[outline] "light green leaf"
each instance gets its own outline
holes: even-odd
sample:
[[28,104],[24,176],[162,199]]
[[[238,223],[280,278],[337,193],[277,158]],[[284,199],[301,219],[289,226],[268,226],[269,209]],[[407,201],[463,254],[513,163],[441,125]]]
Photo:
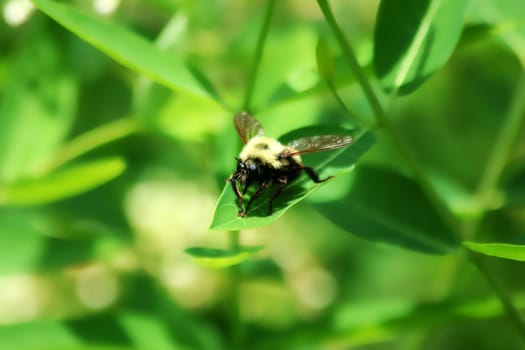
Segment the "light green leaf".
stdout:
[[41,35],[33,35],[30,40],[26,40],[12,59],[6,86],[2,91],[0,103],[0,182],[10,182],[33,173],[40,163],[52,154],[65,138],[70,129],[74,118],[77,99],[77,83],[60,63],[60,47],[47,36]]
[[256,246],[252,247],[243,247],[233,250],[226,250],[201,247],[192,247],[185,250],[185,252],[192,256],[193,259],[199,264],[206,267],[219,268],[223,268],[239,264],[249,259],[263,248],[262,246]]
[[[306,176],[302,176],[283,190],[282,194],[274,201],[274,211],[272,215],[267,215],[268,207],[271,196],[275,190],[271,189],[262,194],[253,204],[247,218],[238,217],[237,199],[230,185],[225,186],[219,198],[211,225],[211,229],[218,229],[239,230],[264,226],[276,220],[290,208],[327,183],[315,184]],[[373,145],[375,139],[372,133],[366,133],[356,137],[358,139],[351,145],[341,149],[313,154],[304,157],[303,162],[317,170],[321,178],[325,178],[329,176],[350,172],[359,158]],[[331,134],[348,134],[348,130],[333,127],[327,128],[320,126],[312,126],[294,131],[283,136],[280,140],[285,143],[297,138],[314,135]]]
[[119,323],[126,332],[126,333],[132,340],[135,346],[134,348],[143,349],[168,350],[185,349],[187,348],[178,345],[171,335],[168,327],[156,316],[141,313],[131,312],[126,312],[119,315],[118,320]]
[[345,197],[337,201],[318,205],[320,211],[337,225],[351,233],[366,239],[380,241],[401,246],[409,249],[432,254],[446,254],[459,246],[459,242],[441,219],[432,204],[413,180],[389,170],[368,166],[362,166],[357,171],[350,190]]
[[80,349],[81,341],[62,323],[54,321],[42,321],[22,324],[0,326],[0,348],[16,350],[37,349],[47,350],[56,349]]
[[519,245],[504,243],[480,243],[467,241],[462,244],[469,249],[475,252],[490,256],[507,259],[519,261],[525,261],[525,245]]
[[383,0],[380,5],[377,17],[374,39],[374,68],[383,88],[388,91],[394,91],[407,92],[419,85],[434,72],[444,65],[452,53],[460,37],[463,25],[465,13],[469,0]]
[[334,62],[333,57],[327,42],[322,38],[318,42],[316,50],[316,54],[317,66],[319,74],[323,79],[331,82],[334,74]]
[[199,82],[191,71],[181,59],[170,55],[162,51],[140,36],[124,28],[95,17],[87,15],[71,6],[48,0],[33,0],[34,5],[43,12],[74,33],[109,56],[125,66],[149,77],[153,80],[174,90],[193,94],[208,100],[214,100],[208,92]]
[[109,181],[121,174],[125,169],[126,165],[125,161],[120,158],[107,158],[88,162],[52,172],[40,178],[23,180],[0,187],[0,204],[9,205],[36,205],[59,200],[88,191]]
[[[45,237],[35,226],[36,219],[34,214],[27,210],[23,210],[19,208],[2,208],[0,211],[0,225],[1,229],[0,240],[0,255],[2,258],[0,264],[0,274],[12,274],[32,270],[39,262],[46,248],[46,242]],[[2,347],[0,340],[0,349]]]
[[522,0],[507,0],[503,1],[497,0],[478,0],[473,3],[475,11],[479,13],[483,19],[497,26],[499,33],[503,39],[517,54],[521,60],[521,64],[525,65],[525,7]]

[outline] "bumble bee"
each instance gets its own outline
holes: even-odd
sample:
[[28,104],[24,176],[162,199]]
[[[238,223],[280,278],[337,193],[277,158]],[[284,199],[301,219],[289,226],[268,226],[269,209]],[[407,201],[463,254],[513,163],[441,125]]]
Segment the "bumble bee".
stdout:
[[[259,121],[246,112],[241,112],[234,117],[235,127],[244,145],[242,150],[237,158],[237,167],[235,171],[228,179],[238,200],[238,216],[246,217],[252,203],[265,190],[274,185],[278,187],[269,200],[268,216],[273,213],[273,202],[282,192],[285,186],[299,177],[303,170],[313,182],[319,183],[329,180],[332,176],[321,180],[313,168],[303,165],[300,156],[304,154],[331,150],[343,147],[352,143],[353,137],[346,135],[324,135],[301,138],[284,145],[275,139],[265,136],[263,128]],[[243,197],[252,185],[256,187],[243,209]]]

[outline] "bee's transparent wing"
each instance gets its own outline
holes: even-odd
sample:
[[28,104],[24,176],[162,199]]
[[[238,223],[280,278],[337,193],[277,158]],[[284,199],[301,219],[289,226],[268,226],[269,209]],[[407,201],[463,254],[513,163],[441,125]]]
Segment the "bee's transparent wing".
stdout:
[[243,111],[234,116],[234,122],[237,132],[245,145],[248,141],[248,140],[254,137],[254,136],[263,135],[264,131],[262,126],[259,121],[252,116],[248,113]]
[[319,136],[313,136],[297,139],[287,144],[289,148],[285,155],[298,155],[311,153],[331,150],[340,148],[351,144],[354,140],[352,136],[346,135],[323,135]]

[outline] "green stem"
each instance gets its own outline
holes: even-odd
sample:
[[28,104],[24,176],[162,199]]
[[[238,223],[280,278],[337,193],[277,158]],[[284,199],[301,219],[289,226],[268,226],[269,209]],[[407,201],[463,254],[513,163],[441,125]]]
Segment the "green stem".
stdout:
[[510,297],[505,288],[502,288],[494,278],[492,273],[490,273],[479,255],[467,249],[466,250],[471,262],[472,262],[487,281],[492,289],[497,295],[509,319],[517,330],[518,330],[521,337],[525,340],[525,322],[523,318],[518,310],[514,305]]
[[249,76],[248,84],[242,107],[243,110],[249,110],[251,105],[257,77],[262,55],[270,25],[273,14],[274,4],[275,6],[275,0],[269,0],[267,4],[262,26],[261,31],[258,38],[254,55],[254,59]]
[[[242,322],[240,312],[240,274],[239,265],[237,264],[230,268],[232,282],[232,286],[230,302],[230,313],[232,348],[238,350],[243,349],[243,335]],[[233,251],[240,248],[239,236],[240,232],[238,231],[229,231],[230,245],[230,249]]]
[[348,43],[344,34],[338,25],[332,12],[327,0],[318,0],[319,7],[320,7],[326,20],[334,34],[343,52],[343,53],[355,75],[357,80],[361,87],[375,114],[378,119],[380,115],[384,113],[382,106],[367,78],[365,73],[362,69],[357,59],[353,49]]
[[457,220],[437,193],[428,179],[412,151],[404,141],[402,135],[398,132],[390,121],[377,96],[369,82],[367,76],[357,60],[355,53],[336,21],[327,0],[318,0],[318,3],[329,25],[342,49],[344,57],[355,74],[356,78],[371,106],[379,125],[383,127],[409,164],[414,176],[424,192],[425,192],[452,232],[456,233],[457,238],[459,239]]
[[[521,125],[525,116],[525,70],[521,75],[515,92],[512,101],[510,109],[495,143],[493,150],[488,159],[487,164],[480,181],[476,192],[473,198],[473,202],[477,203],[479,212],[476,218],[465,226],[463,236],[467,239],[472,239],[479,230],[484,215],[489,209],[506,163],[511,155],[513,145],[518,137]],[[472,251],[468,251],[468,255],[471,261],[478,269],[498,296],[504,308],[509,319],[518,331],[522,338],[525,340],[525,322],[517,308],[514,305],[510,297],[504,288],[500,287],[483,263],[480,256]]]
[[[353,70],[357,80],[361,86],[365,95],[371,106],[376,118],[383,127],[409,164],[417,181],[447,224],[449,228],[459,240],[463,236],[457,219],[439,196],[426,176],[417,159],[410,148],[404,141],[402,136],[394,127],[380,103],[357,60],[353,50],[336,22],[327,0],[318,0],[319,5],[327,21],[342,49],[344,56]],[[492,197],[492,190],[498,182],[519,130],[519,125],[524,114],[525,104],[525,76],[522,76],[508,119],[502,130],[499,140],[490,159],[487,171],[480,183],[479,192],[482,202],[486,208]],[[520,333],[525,339],[525,325],[517,310],[506,293],[496,282],[477,257],[471,255],[471,260],[477,267],[501,301],[509,317]],[[473,228],[477,229],[476,224]]]
[[490,209],[490,204],[494,197],[494,192],[497,187],[506,164],[512,152],[513,146],[518,138],[525,115],[525,71],[523,71],[518,82],[507,117],[506,118],[487,162],[487,166],[483,172],[474,199],[474,203],[479,203],[481,217],[486,210]]

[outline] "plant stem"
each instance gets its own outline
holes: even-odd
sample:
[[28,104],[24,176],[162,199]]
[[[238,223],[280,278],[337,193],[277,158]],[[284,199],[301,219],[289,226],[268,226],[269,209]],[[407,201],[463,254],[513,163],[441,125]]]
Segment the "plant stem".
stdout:
[[[512,150],[513,145],[517,139],[523,119],[525,116],[525,71],[523,71],[518,81],[516,90],[513,96],[511,107],[497,138],[493,150],[488,159],[487,164],[480,181],[476,192],[473,198],[473,202],[478,204],[478,208],[479,212],[477,217],[465,227],[463,234],[464,239],[472,239],[479,230],[483,217],[490,206],[493,199],[494,193],[503,172],[505,165],[509,158]],[[522,338],[525,340],[525,321],[521,316],[518,310],[514,305],[510,297],[504,288],[500,287],[483,263],[480,256],[472,251],[468,250],[468,255],[471,261],[478,269],[498,296],[510,320],[518,331]]]
[[[341,47],[344,56],[353,70],[360,85],[374,112],[376,118],[398,148],[410,166],[417,181],[447,224],[452,233],[460,240],[465,232],[460,229],[459,222],[434,189],[409,146],[405,143],[401,135],[389,120],[377,97],[357,60],[353,50],[342,31],[336,22],[327,0],[318,0],[319,5],[326,19]],[[486,172],[481,181],[478,190],[479,198],[482,204],[483,214],[491,201],[494,188],[498,182],[518,133],[520,124],[525,113],[525,74],[522,74],[507,120],[501,131],[499,139],[489,160]],[[471,253],[470,258],[485,278],[500,300],[508,316],[524,339],[525,337],[525,324],[518,311],[512,303],[505,290],[499,286],[477,256]],[[470,229],[477,230],[480,222],[478,218],[478,224],[472,225]],[[395,96],[391,96],[389,106],[391,105]]]
[[[242,340],[243,338],[242,322],[240,312],[240,274],[239,265],[237,264],[230,268],[232,284],[230,303],[231,303],[230,307],[231,337],[232,348],[239,350],[243,348]],[[240,246],[239,237],[240,231],[229,231],[230,247],[231,250],[237,250]]]
[[275,0],[268,0],[262,26],[261,31],[258,38],[254,55],[254,58],[249,76],[248,84],[242,107],[243,110],[249,110],[252,102],[253,94],[255,89],[256,79],[262,56],[263,51],[270,25],[271,20],[273,15],[273,11],[275,3]]
[[508,114],[500,131],[491,154],[488,159],[486,167],[482,174],[474,199],[473,203],[479,203],[480,218],[486,210],[490,209],[490,204],[494,197],[494,193],[512,151],[512,147],[517,140],[525,114],[525,71],[523,71],[519,79]]
[[344,33],[342,31],[338,25],[332,12],[327,0],[318,0],[319,7],[320,7],[326,20],[340,45],[344,55],[355,75],[357,80],[360,85],[376,116],[379,120],[379,115],[384,114],[381,104],[368,80],[357,59],[353,49],[346,40]]
[[434,189],[409,146],[404,142],[403,138],[390,121],[367,77],[356,58],[354,51],[337,23],[328,3],[327,0],[318,0],[318,3],[329,25],[342,49],[343,54],[346,59],[371,106],[379,125],[383,127],[391,139],[395,144],[406,160],[412,171],[414,176],[421,187],[452,232],[455,233],[459,241],[458,223],[455,217]]

